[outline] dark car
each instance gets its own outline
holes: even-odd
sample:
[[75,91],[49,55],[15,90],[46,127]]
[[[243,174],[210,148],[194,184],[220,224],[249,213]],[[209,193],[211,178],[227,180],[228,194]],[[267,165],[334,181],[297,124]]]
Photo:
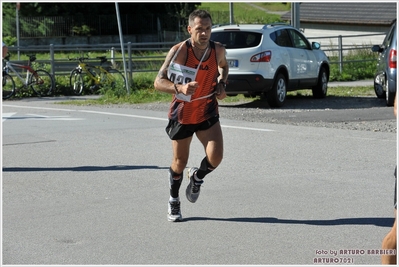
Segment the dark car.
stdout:
[[374,45],[371,51],[379,53],[378,57],[376,73],[374,79],[374,86],[375,92],[378,98],[385,98],[386,100],[387,106],[393,106],[396,93],[397,67],[397,38],[396,23],[396,19],[395,19],[390,29],[386,35],[381,45]]

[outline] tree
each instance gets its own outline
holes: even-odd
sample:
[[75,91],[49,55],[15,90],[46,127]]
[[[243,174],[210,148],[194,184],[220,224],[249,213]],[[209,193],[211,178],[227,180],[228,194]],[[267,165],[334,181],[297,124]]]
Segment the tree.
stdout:
[[[22,2],[20,5],[20,9],[19,14],[24,17],[33,16],[31,17],[42,16],[60,16],[83,15],[87,15],[87,13],[100,15],[105,14],[115,14],[115,3],[58,3],[55,6],[54,3],[28,3]],[[3,17],[8,16],[15,17],[16,3],[2,3],[3,11]]]
[[[52,31],[49,27],[57,27],[52,21],[53,17],[73,18],[73,25],[74,29],[82,29],[83,26],[92,28],[94,34],[96,31],[95,26],[90,26],[90,22],[98,21],[98,16],[103,15],[116,16],[115,3],[105,3],[101,2],[95,3],[58,3],[56,4],[44,2],[28,3],[22,2],[19,10],[20,28],[26,36],[30,36],[28,32],[39,32],[44,36],[51,36]],[[189,14],[201,3],[127,3],[121,2],[119,6],[120,13],[132,17],[134,21],[129,21],[130,25],[139,26],[135,31],[137,33],[148,33],[153,23],[152,19],[160,18],[163,29],[172,31],[181,30],[183,28],[177,29],[178,25],[184,28]],[[15,20],[16,16],[16,3],[2,2],[3,18],[3,37],[8,36],[15,36],[16,28]],[[149,23],[142,23],[148,19]],[[40,20],[34,17],[41,17]]]
[[183,3],[176,3],[170,4],[165,6],[167,11],[168,17],[175,17],[179,23],[180,27],[179,31],[184,31],[187,27],[188,20],[188,16],[191,12],[195,10],[196,6],[200,4],[201,3],[187,3],[181,2]]

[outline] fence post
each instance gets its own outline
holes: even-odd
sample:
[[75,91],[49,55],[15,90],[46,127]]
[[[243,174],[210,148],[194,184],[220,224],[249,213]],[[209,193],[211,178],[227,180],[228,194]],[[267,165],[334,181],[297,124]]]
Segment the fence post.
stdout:
[[339,69],[340,73],[342,73],[343,65],[343,50],[342,39],[342,35],[339,35],[338,38],[339,54]]
[[133,77],[132,72],[133,74],[132,63],[132,43],[130,42],[128,42],[128,70],[129,68],[128,76],[130,77],[127,77],[130,85],[133,85]]
[[55,70],[54,55],[54,45],[52,44],[50,44],[50,59],[51,69],[51,73],[54,79],[55,79]]
[[112,46],[110,52],[111,50],[111,62],[113,67],[115,67],[115,48],[113,47]]

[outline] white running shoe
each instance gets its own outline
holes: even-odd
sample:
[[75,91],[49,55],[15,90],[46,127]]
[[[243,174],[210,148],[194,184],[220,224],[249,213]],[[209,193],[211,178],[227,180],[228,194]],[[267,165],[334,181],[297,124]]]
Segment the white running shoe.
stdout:
[[200,188],[203,182],[202,180],[200,181],[196,181],[194,177],[195,172],[199,169],[194,167],[188,170],[188,178],[190,181],[186,189],[186,196],[189,201],[193,203],[195,203],[197,200],[199,196],[200,192]]
[[169,201],[168,204],[168,221],[174,222],[178,222],[182,221],[182,217],[180,209],[180,201]]

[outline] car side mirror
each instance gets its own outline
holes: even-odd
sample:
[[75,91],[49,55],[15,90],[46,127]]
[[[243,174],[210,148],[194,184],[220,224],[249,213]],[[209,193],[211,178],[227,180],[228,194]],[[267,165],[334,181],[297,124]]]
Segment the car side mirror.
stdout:
[[383,48],[379,45],[373,45],[371,49],[373,52],[377,52],[381,53],[383,50]]
[[318,50],[318,48],[319,50],[321,46],[320,43],[316,42],[312,42],[312,49]]

